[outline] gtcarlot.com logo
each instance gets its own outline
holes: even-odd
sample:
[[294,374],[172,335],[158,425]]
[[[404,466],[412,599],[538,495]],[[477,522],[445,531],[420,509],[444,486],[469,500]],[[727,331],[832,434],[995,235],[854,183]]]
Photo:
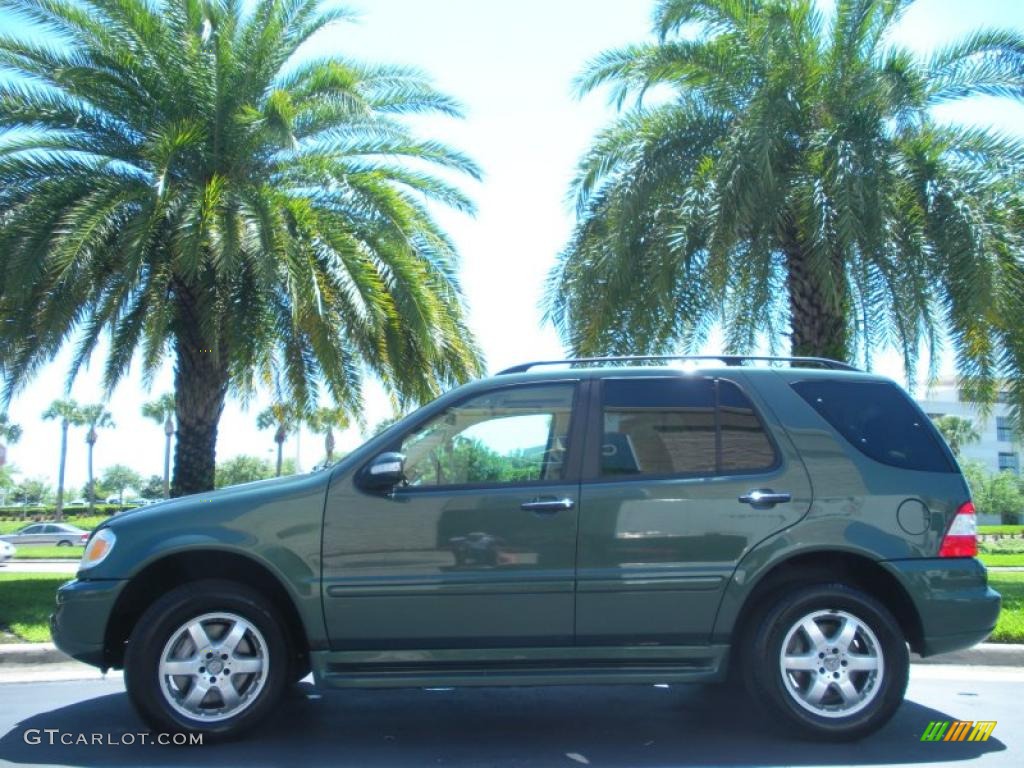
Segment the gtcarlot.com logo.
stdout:
[[167,745],[182,746],[199,746],[203,744],[203,734],[131,732],[121,733],[80,733],[65,731],[58,729],[33,729],[25,730],[23,737],[26,744],[32,745],[99,746]]
[[939,742],[987,741],[998,721],[931,721],[921,736],[921,741]]

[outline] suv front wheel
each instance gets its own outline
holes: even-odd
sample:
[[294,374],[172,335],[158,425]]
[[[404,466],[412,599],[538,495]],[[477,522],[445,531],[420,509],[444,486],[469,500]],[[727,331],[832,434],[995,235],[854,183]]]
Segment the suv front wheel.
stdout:
[[290,680],[290,654],[274,608],[262,596],[244,585],[222,580],[203,580],[179,586],[156,601],[140,618],[129,640],[124,665],[126,687],[135,707],[155,730],[167,732],[194,732],[217,738],[232,737],[257,723],[273,708]]
[[860,738],[878,729],[890,719],[903,700],[909,676],[909,654],[901,629],[888,610],[871,596],[843,584],[815,585],[784,594],[765,615],[745,658],[748,685],[756,701],[768,703],[773,711],[804,734],[812,737],[848,740]]

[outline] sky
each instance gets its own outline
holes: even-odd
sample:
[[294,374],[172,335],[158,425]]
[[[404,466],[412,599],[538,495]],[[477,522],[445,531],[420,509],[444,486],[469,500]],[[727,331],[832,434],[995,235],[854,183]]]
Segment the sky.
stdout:
[[[650,39],[651,0],[378,0],[354,0],[346,4],[360,13],[359,21],[335,26],[310,43],[309,55],[336,49],[355,59],[417,66],[465,106],[465,120],[421,119],[415,128],[466,152],[485,170],[483,182],[463,185],[479,207],[475,217],[439,210],[438,217],[461,253],[460,279],[468,302],[470,322],[492,372],[522,361],[564,356],[554,329],[542,326],[539,306],[545,277],[572,230],[573,215],[565,196],[577,161],[597,131],[615,115],[604,94],[597,92],[577,101],[570,85],[587,60],[607,48]],[[95,455],[97,471],[119,462],[147,476],[162,472],[163,427],[141,417],[141,404],[172,388],[169,364],[148,392],[142,388],[137,363],[108,401],[117,427],[100,433]],[[894,41],[922,53],[977,29],[996,26],[1024,29],[1024,3],[1019,0],[921,0],[904,15]],[[43,370],[11,404],[8,416],[25,430],[21,442],[8,448],[8,460],[25,476],[57,478],[60,425],[39,418],[51,401],[64,396],[68,351]],[[219,428],[218,461],[243,453],[273,458],[272,431],[259,432],[255,416],[270,400],[266,393],[244,409],[229,400]],[[1024,134],[1024,105],[975,98],[971,103],[943,109],[940,118],[992,126],[1009,133]],[[80,402],[99,402],[103,348],[75,382],[70,395]],[[69,439],[66,486],[79,489],[85,482],[85,430],[77,429]],[[323,454],[320,438],[305,432],[286,443],[286,453],[308,470]],[[389,402],[377,386],[368,386],[364,419],[370,426],[391,414]],[[902,380],[900,357],[890,350],[876,357],[875,370]],[[362,441],[357,429],[338,436],[339,450],[351,450]],[[703,352],[721,352],[715,335]],[[951,374],[950,362],[944,358],[939,369]]]

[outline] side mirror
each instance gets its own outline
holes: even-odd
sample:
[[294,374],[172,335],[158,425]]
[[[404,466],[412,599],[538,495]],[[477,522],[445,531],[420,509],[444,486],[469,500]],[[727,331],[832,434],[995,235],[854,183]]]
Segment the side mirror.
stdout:
[[389,491],[405,481],[404,469],[405,456],[397,452],[385,452],[375,457],[362,471],[361,483],[362,487],[368,490],[383,491]]

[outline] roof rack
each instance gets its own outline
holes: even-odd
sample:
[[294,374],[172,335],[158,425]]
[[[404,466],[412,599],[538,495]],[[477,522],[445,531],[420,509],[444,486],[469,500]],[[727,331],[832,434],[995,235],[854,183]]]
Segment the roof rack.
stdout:
[[782,362],[792,364],[814,365],[831,370],[855,371],[859,369],[846,363],[828,358],[810,357],[759,356],[741,355],[687,355],[675,356],[639,355],[629,356],[587,357],[559,360],[546,360],[529,362],[510,367],[501,371],[497,375],[524,373],[536,367],[556,365],[602,364],[620,362],[689,361],[718,361],[728,366],[739,366],[749,362]]

